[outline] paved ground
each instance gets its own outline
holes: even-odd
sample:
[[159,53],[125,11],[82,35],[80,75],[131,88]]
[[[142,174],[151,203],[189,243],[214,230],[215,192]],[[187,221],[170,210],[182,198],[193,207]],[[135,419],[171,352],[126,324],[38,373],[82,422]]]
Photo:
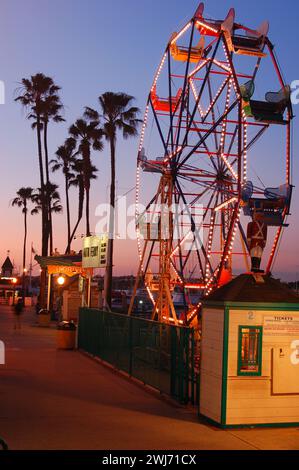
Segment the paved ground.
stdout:
[[34,326],[34,315],[28,312],[24,315],[22,328],[19,332],[14,330],[11,310],[7,307],[0,307],[0,339],[6,343],[6,366],[0,365],[0,433],[7,441],[11,449],[267,449],[299,449],[299,429],[268,429],[224,431],[199,423],[195,413],[171,406],[78,352],[66,351],[56,351],[55,346],[55,330],[41,328]]

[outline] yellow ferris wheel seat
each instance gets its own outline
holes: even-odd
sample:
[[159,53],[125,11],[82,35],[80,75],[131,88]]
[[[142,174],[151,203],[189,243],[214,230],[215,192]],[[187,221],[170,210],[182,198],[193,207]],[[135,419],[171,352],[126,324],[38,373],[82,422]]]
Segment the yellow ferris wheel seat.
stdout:
[[[176,43],[174,43],[170,45],[170,52],[174,60],[186,62],[188,60],[189,50],[187,47],[183,47],[179,46],[178,47]],[[202,58],[204,49],[205,41],[203,35],[196,46],[191,48],[190,57],[190,62],[195,63],[196,63]]]

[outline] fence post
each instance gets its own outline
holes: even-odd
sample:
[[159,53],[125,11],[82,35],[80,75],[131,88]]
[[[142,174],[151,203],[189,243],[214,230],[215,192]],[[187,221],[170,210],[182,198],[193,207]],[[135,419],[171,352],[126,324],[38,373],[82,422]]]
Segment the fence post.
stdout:
[[178,379],[179,395],[179,399],[180,403],[183,403],[184,401],[184,361],[183,359],[184,351],[183,330],[184,329],[179,327],[178,329],[179,345],[178,352],[179,350],[178,361]]
[[132,376],[133,362],[133,328],[132,317],[130,316],[128,316],[129,322],[129,329],[128,334],[129,332],[129,375]]
[[194,339],[194,330],[192,327],[191,334],[191,402],[193,406],[195,403],[195,398],[194,387],[196,386],[195,382],[194,367],[195,366],[194,361],[194,346],[195,348]]
[[170,381],[170,395],[175,397],[176,393],[176,377],[177,371],[176,372],[177,357],[177,334],[176,327],[172,326],[169,326],[170,330],[171,346],[170,353],[171,351],[171,360]]
[[189,382],[190,378],[189,375],[190,355],[190,343],[189,345],[190,337],[190,329],[184,328],[184,356],[183,354],[184,360],[184,365],[185,365],[184,369],[185,387],[185,395],[184,399],[185,403],[188,403],[190,395],[189,392]]

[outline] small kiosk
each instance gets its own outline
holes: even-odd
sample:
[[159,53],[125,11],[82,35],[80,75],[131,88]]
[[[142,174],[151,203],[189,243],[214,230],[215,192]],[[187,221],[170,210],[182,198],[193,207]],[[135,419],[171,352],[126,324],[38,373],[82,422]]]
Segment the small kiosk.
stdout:
[[48,257],[35,256],[35,260],[39,263],[40,267],[46,269],[48,277],[47,300],[47,310],[50,310],[51,292],[53,282],[53,278],[55,275],[61,288],[60,294],[62,294],[63,288],[69,285],[69,282],[64,282],[69,279],[80,276],[81,281],[80,295],[78,289],[78,297],[82,297],[79,303],[83,306],[90,306],[91,298],[91,282],[93,270],[92,268],[86,268],[82,266],[82,254],[76,254],[72,255],[59,255]]
[[223,427],[267,425],[299,425],[299,297],[279,281],[268,275],[256,274],[242,274],[210,295],[204,303],[202,315],[202,331],[200,385],[200,415]]

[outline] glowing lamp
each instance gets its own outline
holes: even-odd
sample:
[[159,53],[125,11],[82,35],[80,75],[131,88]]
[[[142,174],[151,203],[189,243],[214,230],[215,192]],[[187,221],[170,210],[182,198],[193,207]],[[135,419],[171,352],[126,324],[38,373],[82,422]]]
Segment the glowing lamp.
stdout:
[[58,285],[63,286],[65,282],[65,277],[61,275],[57,278],[57,281]]

